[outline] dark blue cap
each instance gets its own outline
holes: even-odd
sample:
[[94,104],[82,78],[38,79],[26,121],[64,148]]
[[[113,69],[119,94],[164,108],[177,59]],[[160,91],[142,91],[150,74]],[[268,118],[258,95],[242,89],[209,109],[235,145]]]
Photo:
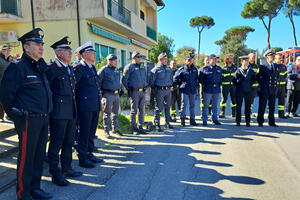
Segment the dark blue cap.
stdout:
[[109,54],[107,57],[107,60],[113,61],[111,60],[117,60],[117,56],[113,54]]
[[28,41],[33,41],[35,42],[44,44],[43,40],[44,34],[43,30],[39,28],[36,28],[20,37],[19,39],[18,37],[18,41],[19,41],[23,44],[27,42]]
[[72,49],[70,46],[71,42],[70,38],[67,36],[65,36],[65,37],[51,45],[50,47],[54,49],[62,48],[65,49]]
[[215,55],[215,54],[212,54],[208,57],[209,59],[220,58]]
[[185,56],[185,60],[193,59],[194,57],[194,55],[193,54],[189,54]]

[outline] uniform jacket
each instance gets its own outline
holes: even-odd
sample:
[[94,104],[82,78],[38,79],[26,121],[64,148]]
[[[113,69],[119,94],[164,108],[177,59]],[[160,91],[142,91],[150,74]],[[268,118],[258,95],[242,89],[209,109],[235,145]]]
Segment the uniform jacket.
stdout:
[[175,84],[179,85],[180,91],[181,92],[187,94],[196,94],[199,83],[198,80],[198,70],[193,64],[190,68],[186,65],[185,65],[182,67],[176,72],[174,77],[173,80]]
[[132,63],[125,66],[123,75],[122,80],[123,85],[124,85],[127,90],[134,89],[138,89],[145,88],[148,86],[147,75],[147,71],[145,67],[141,64]]
[[[287,89],[294,90],[295,90],[295,84],[296,86],[295,81],[300,82],[300,79],[296,77],[300,74],[300,69],[294,64],[290,65],[289,64],[287,71],[288,69],[288,75],[287,73],[288,80]],[[298,82],[297,85],[299,84]]]
[[241,68],[238,68],[234,74],[233,81],[233,82],[236,87],[237,93],[247,93],[252,92],[252,86],[254,82],[255,84],[256,78],[256,74],[251,67],[248,67],[248,69],[246,71],[244,70],[240,67]]
[[261,91],[272,92],[276,92],[279,76],[279,72],[274,63],[274,69],[272,70],[271,66],[267,63],[263,64],[265,65],[260,65],[259,68],[259,70],[256,76],[256,78],[259,84],[259,90]]
[[279,74],[278,85],[283,86],[285,87],[287,79],[287,72],[288,74],[287,67],[285,65],[281,64],[274,64],[278,70],[279,72]]
[[5,72],[3,76],[2,83],[0,87],[0,99],[6,111],[10,116],[11,112],[11,108],[15,107],[21,110],[24,110],[34,114],[49,114],[52,110],[53,106],[52,97],[52,93],[49,86],[48,80],[46,76],[45,72],[47,65],[43,59],[36,61],[31,58],[24,53],[21,59],[10,63]]
[[[250,68],[256,73],[258,73],[259,69],[258,71],[259,67],[257,64],[253,63],[252,65],[250,62],[248,67],[252,67]],[[257,80],[253,83],[252,87],[258,87],[258,85]]]
[[173,83],[173,74],[171,68],[167,66],[163,66],[162,64],[157,64],[151,71],[151,76],[150,83],[152,88],[159,87],[171,87]]
[[80,111],[99,111],[101,110],[100,93],[100,84],[95,67],[90,68],[86,62],[82,61],[77,65],[75,67],[76,87],[75,94],[77,105],[77,110]]
[[98,71],[98,74],[100,82],[101,90],[104,91],[114,91],[118,90],[119,91],[121,87],[120,78],[120,70],[115,67],[109,66],[111,65],[107,65],[103,67]]
[[6,69],[8,65],[8,61],[5,59],[4,55],[0,53],[0,82],[1,82],[4,72]]
[[224,66],[222,69],[222,85],[224,86],[233,85],[233,81],[232,83],[234,74],[235,73],[237,69],[238,68],[234,65],[230,66]]
[[75,84],[76,84],[74,71],[72,67],[68,66],[68,67],[63,66],[57,59],[47,68],[46,75],[48,79],[50,87],[52,91],[53,95],[53,110],[51,113],[51,118],[56,119],[72,119],[76,118],[76,109],[75,88]]
[[220,93],[221,91],[220,84],[221,86],[222,76],[222,68],[216,65],[214,66],[209,65],[200,69],[199,80],[199,81],[202,85],[202,91],[205,93]]

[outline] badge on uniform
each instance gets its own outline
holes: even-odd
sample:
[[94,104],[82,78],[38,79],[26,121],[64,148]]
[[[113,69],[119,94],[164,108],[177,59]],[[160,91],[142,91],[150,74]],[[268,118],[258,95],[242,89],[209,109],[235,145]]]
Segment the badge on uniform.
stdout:
[[140,92],[141,92],[144,90],[142,89],[137,90]]

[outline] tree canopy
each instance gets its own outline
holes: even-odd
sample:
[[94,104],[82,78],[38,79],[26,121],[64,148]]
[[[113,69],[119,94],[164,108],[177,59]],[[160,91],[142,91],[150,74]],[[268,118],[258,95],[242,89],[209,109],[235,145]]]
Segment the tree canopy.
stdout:
[[293,16],[300,16],[300,0],[285,0],[284,7],[284,13],[289,19],[292,25],[293,31],[294,41],[296,47],[299,44],[297,43],[296,30]]
[[200,53],[200,45],[201,35],[202,31],[206,28],[208,29],[215,25],[214,19],[212,17],[206,16],[203,16],[199,17],[195,17],[190,19],[190,26],[194,28],[197,28],[198,34],[198,56]]
[[165,52],[167,55],[169,60],[170,59],[173,57],[174,47],[174,40],[171,38],[166,36],[159,33],[158,34],[158,44],[151,47],[151,48],[149,51],[149,60],[152,62],[156,63],[157,61],[157,59],[160,53]]
[[[284,0],[251,0],[245,4],[244,9],[241,14],[243,18],[259,18],[262,22],[267,31],[267,46],[270,50],[271,47],[270,43],[270,39],[271,23],[272,19],[276,17],[283,6]],[[267,17],[268,21],[266,24],[265,18]]]

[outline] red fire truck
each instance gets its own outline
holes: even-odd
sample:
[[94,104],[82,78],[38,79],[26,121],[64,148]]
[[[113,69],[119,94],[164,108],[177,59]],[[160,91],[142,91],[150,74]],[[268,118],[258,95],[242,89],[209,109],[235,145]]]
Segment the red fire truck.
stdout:
[[300,47],[291,47],[293,48],[288,48],[290,49],[286,50],[279,52],[280,53],[284,56],[284,64],[286,65],[290,63],[295,63],[296,58],[299,56],[300,56]]

